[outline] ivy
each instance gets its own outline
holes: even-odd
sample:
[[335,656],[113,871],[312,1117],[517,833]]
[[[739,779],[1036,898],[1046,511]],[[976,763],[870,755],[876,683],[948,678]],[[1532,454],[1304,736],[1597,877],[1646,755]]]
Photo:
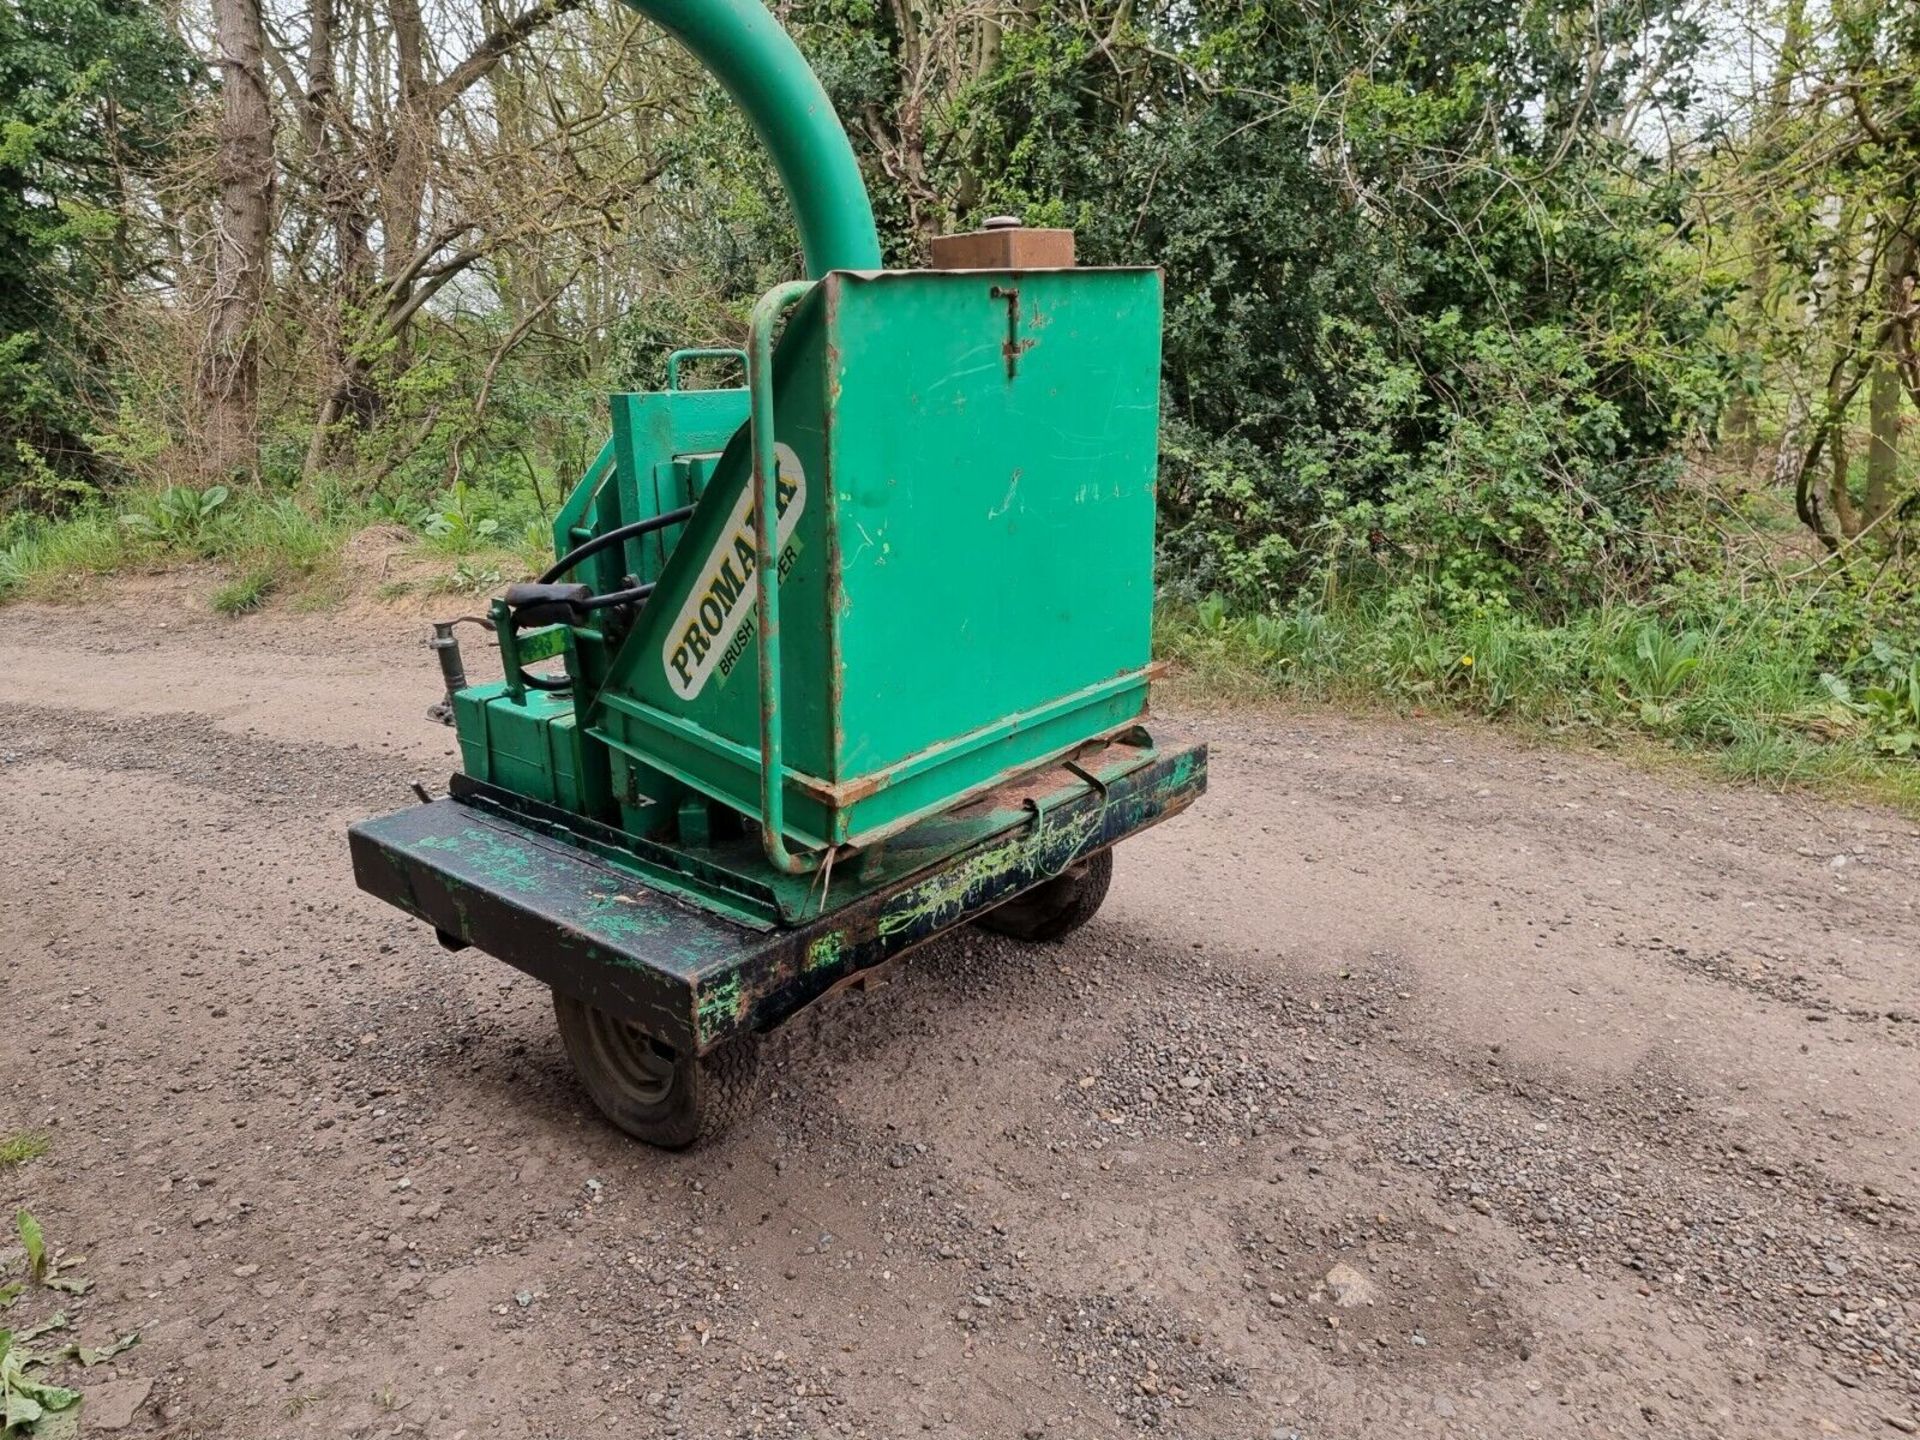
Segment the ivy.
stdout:
[[72,496],[99,464],[84,438],[91,407],[110,408],[104,361],[77,320],[90,307],[113,299],[151,264],[129,238],[121,189],[126,176],[150,170],[169,149],[194,67],[159,13],[137,0],[11,0],[0,8],[0,501],[44,508]]

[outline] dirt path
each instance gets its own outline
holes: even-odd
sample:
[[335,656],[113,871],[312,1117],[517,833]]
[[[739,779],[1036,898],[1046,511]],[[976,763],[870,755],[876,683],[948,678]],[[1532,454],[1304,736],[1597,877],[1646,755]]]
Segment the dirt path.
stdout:
[[829,999],[772,1039],[772,1090],[756,1122],[726,1147],[676,1159],[633,1146],[597,1120],[569,1077],[540,987],[474,952],[457,955],[351,886],[343,828],[450,768],[450,736],[421,719],[434,684],[417,625],[392,619],[204,618],[166,592],[85,613],[9,608],[0,627],[0,817],[6,825],[0,1131],[48,1130],[51,1154],[0,1174],[0,1201],[28,1204],[98,1286],[62,1301],[88,1342],[138,1327],[141,1343],[87,1378],[152,1382],[128,1433],[175,1436],[862,1436],[1899,1435],[1920,1423],[1920,953],[1920,834],[1901,816],[1692,785],[1466,730],[1282,715],[1209,719],[1214,789],[1196,810],[1124,849],[1108,908],[1064,948],[1031,950],[970,932],[923,949],[880,988]]

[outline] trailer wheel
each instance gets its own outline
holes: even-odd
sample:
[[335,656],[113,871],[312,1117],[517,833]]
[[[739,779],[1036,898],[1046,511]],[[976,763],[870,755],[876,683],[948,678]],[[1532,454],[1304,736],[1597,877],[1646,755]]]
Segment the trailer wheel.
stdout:
[[977,922],[984,928],[1022,941],[1048,943],[1061,941],[1092,918],[1109,892],[1113,869],[1112,849],[1106,849],[988,912]]
[[681,1149],[714,1139],[749,1115],[755,1102],[760,1055],[760,1036],[750,1033],[734,1037],[702,1056],[678,1052],[634,1026],[556,990],[554,995],[556,1018],[561,1038],[578,1078],[603,1114],[623,1131],[648,1143],[668,1149]]

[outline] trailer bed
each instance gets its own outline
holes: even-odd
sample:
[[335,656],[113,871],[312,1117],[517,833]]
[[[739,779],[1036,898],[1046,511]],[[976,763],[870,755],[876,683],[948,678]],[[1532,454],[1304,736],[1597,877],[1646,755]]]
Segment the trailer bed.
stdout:
[[1206,787],[1206,747],[1136,728],[1009,781],[960,809],[925,821],[789,893],[764,895],[726,890],[724,856],[695,876],[663,872],[656,857],[581,828],[578,821],[470,781],[456,783],[455,794],[352,826],[349,843],[359,887],[432,925],[450,947],[473,946],[677,1048],[703,1054],[738,1034],[769,1029],[835,986],[1058,875],[1069,867],[1187,807]]

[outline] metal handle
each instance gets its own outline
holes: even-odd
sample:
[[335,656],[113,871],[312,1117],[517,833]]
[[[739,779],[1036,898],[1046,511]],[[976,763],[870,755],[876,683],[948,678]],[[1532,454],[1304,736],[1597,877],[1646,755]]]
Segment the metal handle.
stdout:
[[[1111,790],[1108,783],[1072,760],[1066,760],[1062,765],[1099,797],[1100,805],[1094,815],[1091,830],[1095,834],[1104,833],[1104,818],[1111,799]],[[1030,795],[1022,796],[1022,805],[1033,815],[1030,829],[1031,849],[1037,865],[1045,853],[1047,841],[1045,830],[1047,807]],[[1041,877],[1042,884],[1064,874],[1084,857],[1074,845],[1070,845],[1066,859]]]
[[761,825],[763,848],[771,865],[787,874],[805,874],[818,867],[818,857],[796,856],[785,847],[783,732],[780,697],[778,512],[773,383],[773,330],[787,311],[800,302],[812,288],[811,282],[791,282],[776,287],[761,298],[753,311],[748,350],[749,416],[756,560],[761,764]]
[[737,348],[684,348],[673,351],[668,358],[666,369],[666,387],[668,391],[679,391],[678,375],[682,362],[690,360],[723,359],[733,359],[738,361],[744,373],[748,360],[746,352]]

